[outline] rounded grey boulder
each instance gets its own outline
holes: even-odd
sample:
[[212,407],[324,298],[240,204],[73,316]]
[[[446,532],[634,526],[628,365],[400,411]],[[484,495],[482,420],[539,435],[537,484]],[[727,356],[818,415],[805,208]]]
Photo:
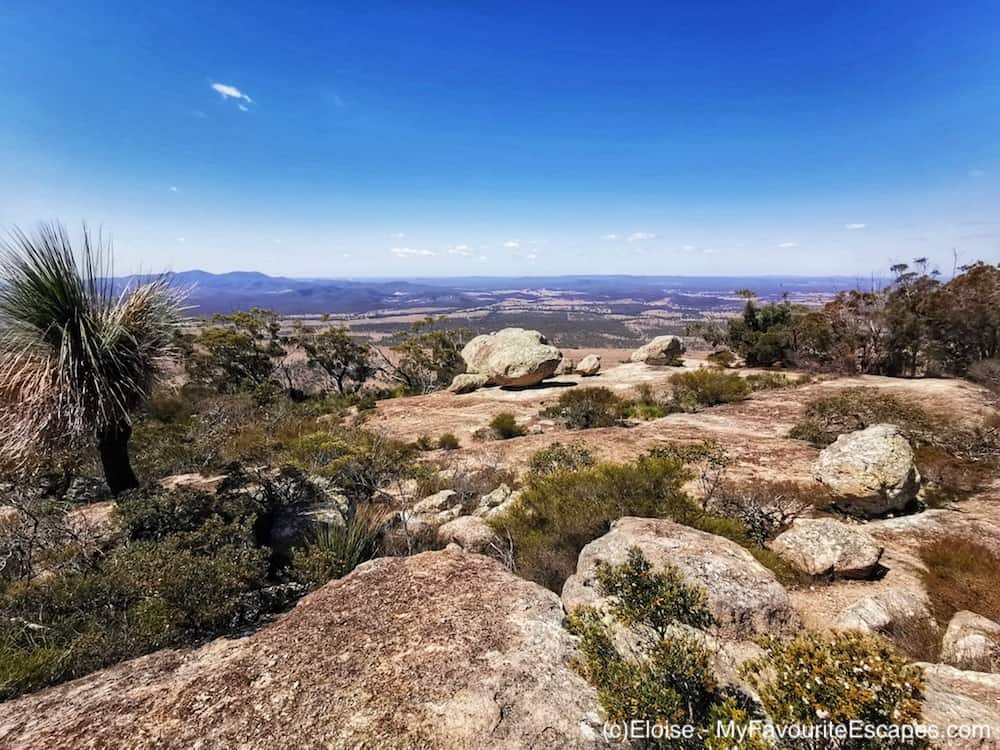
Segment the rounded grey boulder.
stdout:
[[859,431],[840,435],[835,442],[820,453],[815,472],[816,479],[829,488],[837,498],[836,503],[845,510],[863,516],[876,516],[904,508],[915,499],[920,485],[920,477],[914,464],[914,451],[897,426],[889,424],[878,424]]
[[797,519],[793,526],[774,539],[769,546],[796,568],[812,576],[831,576],[836,578],[861,579],[870,577],[874,572],[884,549],[868,534],[859,528],[831,519]]

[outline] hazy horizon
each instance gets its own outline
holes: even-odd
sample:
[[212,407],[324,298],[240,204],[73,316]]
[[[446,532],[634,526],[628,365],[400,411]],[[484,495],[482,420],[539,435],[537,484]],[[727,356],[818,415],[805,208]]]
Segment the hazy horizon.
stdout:
[[335,278],[608,274],[869,276],[921,255],[948,273],[953,260],[1000,262],[1000,162],[995,135],[1000,121],[1000,49],[994,40],[1000,6],[978,3],[959,13],[938,3],[843,3],[820,9],[783,1],[764,8],[728,3],[627,4],[606,9],[476,5],[421,7],[379,2],[360,8],[334,8],[325,3],[175,3],[165,7],[10,1],[0,13],[5,100],[0,116],[0,230],[57,218],[74,227],[84,220],[113,236],[120,270],[250,267],[272,275]]

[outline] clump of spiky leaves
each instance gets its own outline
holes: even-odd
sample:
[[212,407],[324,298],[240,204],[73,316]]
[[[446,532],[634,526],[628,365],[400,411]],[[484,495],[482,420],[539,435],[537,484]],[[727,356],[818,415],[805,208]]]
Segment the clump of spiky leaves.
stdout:
[[83,228],[81,247],[76,251],[63,225],[43,223],[32,236],[16,229],[0,245],[0,447],[7,459],[22,465],[39,450],[96,439],[111,490],[118,492],[136,484],[127,460],[127,442],[130,431],[129,413],[149,396],[171,352],[171,339],[180,316],[182,295],[162,278],[118,290],[112,278],[110,243]]

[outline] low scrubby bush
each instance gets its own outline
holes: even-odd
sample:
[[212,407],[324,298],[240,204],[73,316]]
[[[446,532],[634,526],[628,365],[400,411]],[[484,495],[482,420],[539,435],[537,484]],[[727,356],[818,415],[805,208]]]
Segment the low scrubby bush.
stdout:
[[713,619],[707,608],[705,590],[687,583],[676,569],[669,566],[655,572],[637,548],[632,548],[624,565],[616,566],[603,565],[597,569],[597,590],[603,596],[610,597],[614,619],[626,626],[636,626],[637,646],[626,656],[619,651],[608,623],[594,610],[583,606],[569,615],[567,626],[578,638],[578,646],[583,657],[578,666],[581,673],[595,687],[607,721],[618,723],[638,722],[678,727],[691,724],[701,731],[692,737],[670,737],[651,743],[639,737],[631,738],[642,746],[648,745],[675,748],[703,748],[713,733],[712,719],[733,716],[736,706],[726,699],[716,680],[712,666],[712,653],[696,636],[676,629],[677,625],[702,628],[712,624]]
[[776,536],[791,525],[794,520],[813,507],[824,505],[827,499],[826,491],[819,485],[806,485],[790,481],[751,480],[747,481],[721,481],[712,496],[709,507],[714,513],[739,521],[754,544],[762,548]]
[[[6,591],[0,609],[0,696],[9,697],[97,669],[159,648],[188,644],[247,626],[272,609],[276,602],[263,594],[267,584],[269,551],[256,546],[249,520],[227,522],[221,515],[208,515],[200,526],[160,537],[159,533],[169,525],[161,516],[158,523],[142,525],[157,541],[135,541],[114,551],[92,570]],[[188,528],[190,516],[186,515],[179,528]]]
[[717,351],[713,352],[706,357],[706,361],[715,367],[722,369],[727,369],[732,367],[738,362],[738,357],[731,351],[727,349]]
[[446,450],[448,451],[460,449],[460,443],[458,438],[452,433],[448,432],[439,436],[437,443],[437,447],[442,450]]
[[527,429],[522,425],[518,424],[514,415],[508,412],[501,412],[494,417],[490,422],[487,430],[483,433],[476,433],[481,437],[488,439],[499,440],[505,440],[523,436],[527,433]]
[[937,427],[936,421],[920,406],[898,398],[880,389],[869,387],[844,388],[828,395],[819,396],[807,405],[805,416],[788,434],[792,438],[805,440],[819,446],[824,446],[833,442],[839,435],[863,429],[876,424],[887,423],[896,425],[912,440],[918,441],[930,439]]
[[626,562],[615,567],[604,562],[598,563],[595,575],[600,595],[612,597],[611,609],[616,618],[627,625],[639,625],[649,627],[661,637],[665,636],[669,627],[676,622],[696,628],[707,628],[715,622],[708,608],[705,591],[686,582],[682,573],[676,567],[668,565],[655,572],[639,548],[633,547],[628,552]]
[[543,475],[566,471],[574,471],[592,466],[595,462],[591,451],[582,442],[575,442],[567,444],[556,442],[533,453],[529,463],[529,472],[538,475]]
[[747,375],[745,379],[750,388],[754,392],[797,387],[809,384],[813,382],[812,377],[807,375],[792,378],[783,373],[769,372],[763,373],[754,373]]
[[417,451],[424,452],[435,450],[437,446],[433,438],[426,434],[421,434],[414,442],[414,446]]
[[624,417],[627,407],[626,403],[609,389],[604,387],[578,387],[564,392],[553,406],[549,407],[542,412],[542,416],[562,421],[568,429],[584,429],[615,426]]
[[518,501],[508,510],[491,519],[490,524],[504,535],[509,534],[514,543],[517,569],[521,575],[557,591],[574,569],[579,552],[587,543],[607,532],[612,521],[624,516],[666,517],[685,523],[692,523],[701,515],[699,507],[681,488],[691,476],[679,460],[646,456],[631,464],[604,463],[580,470],[529,476]]
[[[765,656],[742,665],[741,673],[757,689],[762,704],[771,720],[778,724],[815,724],[825,722],[845,725],[856,720],[868,725],[899,725],[919,721],[922,714],[922,671],[899,656],[888,643],[877,637],[855,632],[827,634],[805,631],[790,639],[770,638],[764,641]],[[836,746],[845,750],[871,750],[904,747],[925,747],[921,744],[908,745],[892,738],[883,740],[873,739],[846,740]]]
[[730,373],[708,368],[678,373],[671,376],[669,381],[673,392],[673,402],[679,408],[686,411],[695,411],[701,408],[744,400],[750,395],[751,390],[745,379],[735,373]]

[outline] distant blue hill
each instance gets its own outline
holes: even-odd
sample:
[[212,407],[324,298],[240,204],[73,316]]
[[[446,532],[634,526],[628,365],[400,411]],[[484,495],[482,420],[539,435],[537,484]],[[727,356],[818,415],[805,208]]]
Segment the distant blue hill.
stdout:
[[[471,277],[406,279],[392,278],[351,280],[277,277],[254,271],[236,271],[216,275],[200,269],[166,274],[172,284],[190,290],[189,304],[195,314],[225,313],[252,307],[265,307],[287,314],[352,314],[423,307],[443,312],[450,310],[486,305],[504,298],[510,290],[547,290],[574,293],[595,301],[629,298],[646,303],[666,297],[729,296],[737,289],[750,288],[764,299],[778,299],[784,294],[830,293],[859,286],[867,288],[874,282],[853,277],[809,277],[797,276],[721,277],[591,275],[534,277]],[[116,286],[155,279],[147,274],[116,278]]]

